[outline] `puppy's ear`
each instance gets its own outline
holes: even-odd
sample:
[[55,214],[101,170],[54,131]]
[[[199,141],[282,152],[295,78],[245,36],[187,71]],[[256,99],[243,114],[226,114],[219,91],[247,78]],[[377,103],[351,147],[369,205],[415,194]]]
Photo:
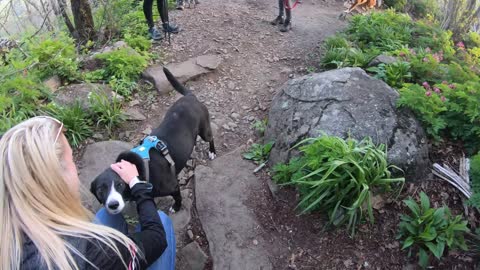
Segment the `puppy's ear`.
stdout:
[[133,164],[137,167],[139,174],[140,179],[149,181],[145,178],[146,174],[146,169],[142,158],[137,154],[133,152],[129,151],[125,151],[121,153],[120,153],[116,160],[116,162],[123,160],[127,161]]
[[90,188],[90,192],[94,195],[100,204],[102,204],[103,203],[99,197],[98,196],[96,190],[97,192],[97,183],[96,178],[95,180],[91,182]]

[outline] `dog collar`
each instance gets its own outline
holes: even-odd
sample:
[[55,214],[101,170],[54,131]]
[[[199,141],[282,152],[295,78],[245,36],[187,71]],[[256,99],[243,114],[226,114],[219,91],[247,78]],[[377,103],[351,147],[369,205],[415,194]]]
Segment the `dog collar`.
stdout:
[[175,163],[169,153],[166,143],[159,139],[155,136],[148,136],[143,139],[142,143],[138,146],[130,150],[139,155],[143,159],[145,167],[146,179],[144,180],[149,181],[149,164],[150,156],[149,151],[153,148],[160,152],[170,165],[172,171],[175,170]]

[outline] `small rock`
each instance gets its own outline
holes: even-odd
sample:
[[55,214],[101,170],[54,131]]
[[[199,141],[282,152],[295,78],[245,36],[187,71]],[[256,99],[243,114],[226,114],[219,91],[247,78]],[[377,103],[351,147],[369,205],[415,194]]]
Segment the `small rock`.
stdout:
[[91,136],[95,139],[101,140],[105,137],[100,133],[96,133]]
[[57,75],[55,75],[44,81],[43,84],[48,88],[49,88],[52,93],[56,92],[61,85],[61,80],[59,76]]
[[353,263],[351,259],[347,259],[349,260],[345,260],[343,263],[345,267],[349,268],[349,267],[353,266]]
[[140,104],[140,101],[136,99],[134,100],[133,100],[129,102],[129,106],[131,106],[132,107]]
[[251,122],[255,120],[255,117],[253,116],[248,116],[247,120]]
[[233,122],[229,122],[228,125],[229,126],[232,128],[235,128],[239,126]]
[[235,88],[235,83],[233,82],[229,82],[227,86],[230,90],[234,90]]
[[248,110],[250,108],[247,106],[242,106],[243,111],[244,110]]
[[196,59],[196,64],[208,69],[213,70],[217,68],[221,62],[221,58],[219,56],[215,55],[201,55],[203,56],[198,56]]
[[258,244],[258,240],[254,239],[253,242],[253,243],[256,247]]
[[279,58],[275,56],[274,58],[273,56],[273,61],[275,62],[279,61]]
[[232,118],[237,119],[241,116],[237,113],[232,113],[231,116]]
[[142,121],[146,120],[146,117],[138,110],[134,108],[128,108],[125,114],[127,116],[127,120],[136,121]]
[[230,125],[224,124],[221,126],[226,130],[228,131],[232,129],[228,126]]
[[193,241],[194,239],[194,235],[192,231],[193,230],[188,229],[190,230],[187,230],[187,234],[189,238],[189,239]]
[[151,134],[152,130],[153,129],[149,126],[145,128],[142,132],[143,134],[147,135]]

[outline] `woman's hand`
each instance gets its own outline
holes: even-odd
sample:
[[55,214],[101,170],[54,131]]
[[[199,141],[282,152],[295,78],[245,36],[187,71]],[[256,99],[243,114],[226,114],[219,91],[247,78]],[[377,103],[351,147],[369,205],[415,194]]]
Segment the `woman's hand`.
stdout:
[[130,183],[134,178],[139,176],[136,166],[129,162],[124,160],[120,160],[122,161],[115,163],[111,165],[111,169],[115,171],[122,179],[125,183],[129,185]]

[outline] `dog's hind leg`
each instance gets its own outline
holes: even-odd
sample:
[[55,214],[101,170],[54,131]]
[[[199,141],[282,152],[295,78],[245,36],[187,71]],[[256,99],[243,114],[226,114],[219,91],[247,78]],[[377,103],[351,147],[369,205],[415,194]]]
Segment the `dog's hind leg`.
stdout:
[[213,160],[216,156],[216,152],[214,142],[213,134],[212,129],[210,123],[210,121],[206,120],[208,121],[205,121],[200,129],[199,136],[205,141],[209,143],[209,151],[208,156],[209,154],[209,159]]
[[170,213],[174,213],[178,212],[181,208],[182,203],[182,199],[180,189],[180,187],[178,187],[178,188],[172,195],[173,198],[175,202],[174,203],[169,210]]

